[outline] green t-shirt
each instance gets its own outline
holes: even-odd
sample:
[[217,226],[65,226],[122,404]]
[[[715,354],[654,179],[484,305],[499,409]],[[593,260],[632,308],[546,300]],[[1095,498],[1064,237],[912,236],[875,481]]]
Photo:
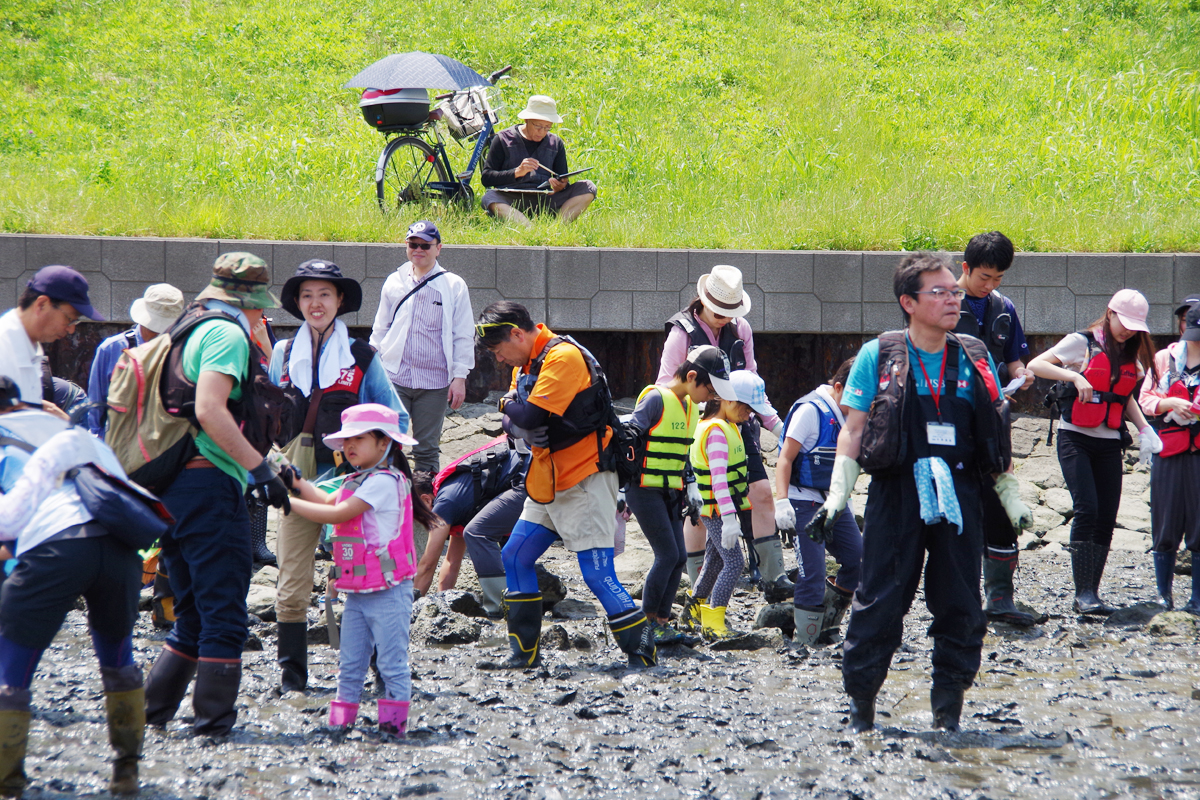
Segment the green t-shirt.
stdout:
[[[215,319],[201,323],[190,335],[183,351],[183,372],[188,380],[196,382],[201,372],[212,371],[231,376],[235,382],[229,398],[235,401],[241,399],[241,383],[247,376],[250,353],[248,337],[237,322]],[[201,431],[196,440],[200,454],[240,483],[244,491],[247,484],[247,470],[225,453],[205,432]]]

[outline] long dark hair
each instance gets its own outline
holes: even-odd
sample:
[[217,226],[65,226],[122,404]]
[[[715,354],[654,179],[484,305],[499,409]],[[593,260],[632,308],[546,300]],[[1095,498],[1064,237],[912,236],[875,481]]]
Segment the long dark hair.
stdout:
[[[410,494],[412,501],[413,514],[414,520],[428,528],[433,527],[440,521],[416,491],[412,490]],[[411,486],[415,486],[414,476],[409,462],[401,447],[398,443],[392,442],[390,465],[405,476],[409,481]],[[372,430],[371,434],[379,441],[390,438],[380,430]]]
[[1137,331],[1123,344],[1117,341],[1110,324],[1111,316],[1116,313],[1107,308],[1104,315],[1089,325],[1087,330],[1102,329],[1104,338],[1103,349],[1110,362],[1111,374],[1114,378],[1121,365],[1135,362],[1141,365],[1144,371],[1151,374],[1155,383],[1160,379],[1154,360],[1154,343],[1149,333]]

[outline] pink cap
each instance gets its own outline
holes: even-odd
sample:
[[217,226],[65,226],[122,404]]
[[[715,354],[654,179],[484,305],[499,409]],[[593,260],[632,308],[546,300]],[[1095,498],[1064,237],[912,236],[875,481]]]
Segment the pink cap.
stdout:
[[399,444],[413,446],[417,444],[416,440],[399,429],[398,413],[385,405],[370,403],[356,405],[344,410],[341,415],[342,429],[323,438],[324,443],[331,449],[340,450],[345,439],[375,430],[382,432]]
[[1145,297],[1135,289],[1122,289],[1113,296],[1108,304],[1108,308],[1115,312],[1122,325],[1128,330],[1135,331],[1150,332],[1146,322],[1149,311],[1149,304]]

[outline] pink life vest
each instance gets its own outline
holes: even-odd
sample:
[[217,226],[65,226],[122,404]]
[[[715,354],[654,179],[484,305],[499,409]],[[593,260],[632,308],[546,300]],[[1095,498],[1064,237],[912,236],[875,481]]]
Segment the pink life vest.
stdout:
[[[401,512],[400,528],[398,532],[382,532],[377,529],[375,515],[365,513],[346,522],[335,525],[332,543],[335,566],[333,573],[337,590],[350,593],[369,593],[393,587],[416,574],[417,562],[412,529],[412,502],[407,479],[401,474],[387,470],[370,470],[350,477],[335,494],[335,503],[348,499],[367,477],[377,474],[388,475],[396,479]],[[371,545],[384,541],[389,533],[396,534],[382,546]]]

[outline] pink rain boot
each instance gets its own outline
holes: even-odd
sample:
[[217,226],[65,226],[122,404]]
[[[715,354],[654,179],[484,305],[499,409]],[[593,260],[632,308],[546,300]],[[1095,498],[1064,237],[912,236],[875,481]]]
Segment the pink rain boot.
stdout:
[[409,702],[386,699],[379,699],[378,704],[379,728],[382,733],[388,733],[403,739],[406,735],[409,706]]
[[332,727],[348,727],[352,726],[356,719],[358,712],[359,704],[335,700],[331,704],[329,719],[329,725]]

